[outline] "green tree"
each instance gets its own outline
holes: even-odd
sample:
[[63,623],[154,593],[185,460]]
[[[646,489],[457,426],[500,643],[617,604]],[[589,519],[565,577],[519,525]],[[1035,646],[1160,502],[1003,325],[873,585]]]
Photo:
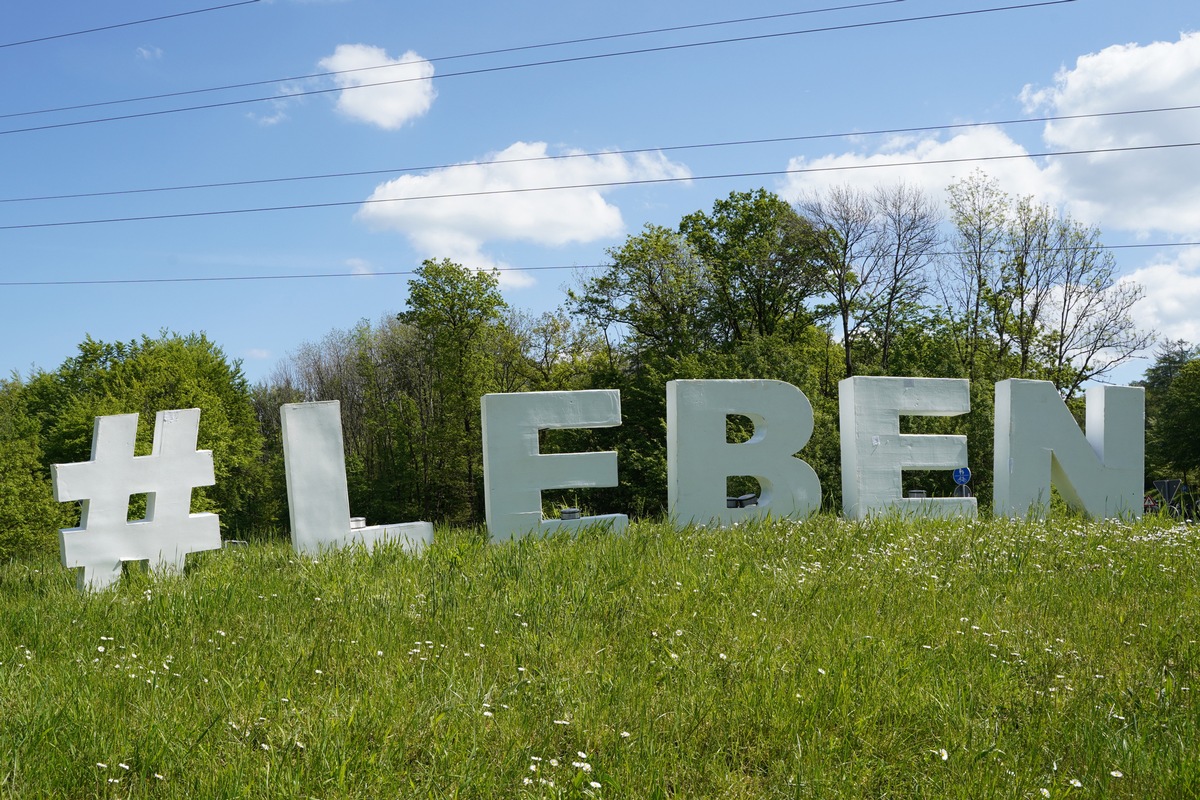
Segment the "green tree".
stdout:
[[607,251],[612,263],[600,275],[585,277],[578,288],[567,291],[567,306],[571,312],[595,326],[636,360],[646,351],[677,356],[711,347],[712,336],[707,323],[712,296],[710,277],[704,261],[686,237],[661,226],[647,225],[640,234],[629,237],[622,246]]
[[1200,359],[1200,348],[1184,340],[1163,341],[1155,350],[1153,363],[1146,371],[1142,380],[1135,384],[1143,387],[1145,391],[1146,429],[1146,468],[1147,478],[1167,478],[1179,476],[1169,451],[1174,450],[1177,432],[1168,422],[1168,410],[1171,417],[1177,417],[1180,409],[1169,407],[1181,400],[1179,392],[1168,403],[1168,395],[1176,379],[1187,365]]
[[1158,458],[1166,465],[1174,469],[1187,483],[1200,467],[1200,359],[1192,359],[1181,367],[1157,404],[1157,414],[1153,421],[1155,434],[1152,438]]
[[25,388],[19,380],[0,381],[0,563],[15,557],[54,552],[57,545],[57,530],[69,523],[63,506],[55,502],[47,470],[42,456],[37,420],[28,412]]
[[36,371],[27,384],[29,411],[38,422],[44,465],[89,460],[95,418],[102,415],[139,413],[137,455],[149,454],[157,411],[195,407],[201,409],[198,448],[213,450],[216,484],[193,490],[193,510],[219,512],[225,531],[245,531],[273,522],[263,517],[259,500],[269,476],[262,461],[263,439],[247,382],[238,362],[229,363],[222,350],[202,334],[162,334],[156,338],[145,337],[126,343],[106,343],[87,338],[79,347],[79,353],[52,372]]
[[720,344],[731,345],[756,337],[778,336],[795,342],[812,324],[812,314],[807,304],[820,282],[822,267],[819,237],[813,226],[780,197],[761,188],[752,192],[734,192],[714,203],[711,213],[695,212],[683,218],[678,228],[705,264],[709,292],[708,307],[711,327]]
[[493,390],[496,373],[496,340],[503,332],[501,323],[507,308],[494,273],[473,270],[445,259],[425,261],[410,281],[407,309],[397,317],[416,333],[415,364],[421,379],[410,396],[421,423],[415,430],[425,518],[452,519],[475,522],[482,519],[482,457],[479,427],[481,395]]

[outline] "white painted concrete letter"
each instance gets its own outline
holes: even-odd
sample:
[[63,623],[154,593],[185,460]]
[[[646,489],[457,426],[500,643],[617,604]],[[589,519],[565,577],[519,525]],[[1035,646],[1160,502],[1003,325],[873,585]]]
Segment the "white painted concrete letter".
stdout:
[[339,401],[284,404],[281,408],[281,420],[291,533],[294,548],[300,553],[314,553],[325,547],[335,547],[357,542],[369,545],[386,540],[402,542],[410,550],[433,541],[433,525],[427,522],[352,527],[347,486]]
[[617,486],[617,453],[611,452],[539,454],[539,430],[616,427],[621,423],[619,390],[589,390],[495,394],[485,395],[481,401],[486,522],[493,542],[521,537],[530,533],[580,527],[601,523],[621,531],[627,524],[627,516],[616,514],[585,517],[572,520],[545,520],[542,515],[541,490]]
[[1102,386],[1090,388],[1086,395],[1086,439],[1051,382],[1011,379],[995,384],[994,512],[998,515],[1019,517],[1044,515],[1049,507],[1052,483],[1068,505],[1098,519],[1123,516],[1141,517],[1144,473],[1144,394],[1142,388]]
[[966,413],[970,408],[969,381],[959,379],[877,377],[857,376],[839,382],[840,431],[844,514],[859,519],[891,510],[937,517],[963,516],[974,517],[977,513],[976,498],[945,498],[911,499],[902,496],[902,469],[950,470],[967,466],[967,437],[956,435],[917,435],[900,433],[900,415],[951,416]]
[[[679,524],[696,523],[725,525],[768,514],[777,518],[803,518],[819,509],[821,498],[820,482],[811,467],[794,455],[806,445],[813,431],[814,421],[812,407],[806,396],[795,386],[778,380],[682,380],[667,382],[667,432],[668,500],[671,517]],[[748,476],[757,479],[761,489],[757,507],[727,508],[726,480],[729,476]],[[754,435],[744,443],[728,443],[726,429],[728,415],[742,415],[754,422]]]
[[[190,514],[192,488],[214,484],[213,452],[197,450],[200,409],[161,411],[156,416],[151,455],[135,457],[138,414],[103,416],[95,418],[90,462],[51,466],[54,497],[60,501],[82,501],[80,526],[59,531],[62,562],[68,568],[83,567],[78,583],[80,587],[103,588],[119,579],[124,561],[149,561],[151,568],[164,567],[183,570],[187,553],[221,548],[218,516],[210,513]],[[127,521],[130,496],[146,494],[146,511],[143,520]]]

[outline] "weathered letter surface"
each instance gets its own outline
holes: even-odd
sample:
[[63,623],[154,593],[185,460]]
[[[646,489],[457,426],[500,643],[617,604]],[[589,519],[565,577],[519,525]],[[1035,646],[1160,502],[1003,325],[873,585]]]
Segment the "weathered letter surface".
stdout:
[[1086,439],[1051,382],[1009,379],[995,385],[994,511],[998,516],[1043,516],[1049,507],[1052,484],[1068,504],[1096,519],[1124,516],[1141,517],[1144,473],[1144,394],[1142,388],[1099,386],[1086,391]]
[[[726,525],[768,513],[777,518],[803,518],[820,508],[821,488],[816,474],[807,463],[793,456],[809,442],[814,426],[812,405],[797,387],[778,380],[683,380],[667,382],[667,445],[669,510],[675,522]],[[762,489],[756,507],[727,508],[726,479],[731,476],[755,477]],[[726,428],[728,415],[743,415],[754,423],[753,437],[743,443],[728,443]]]
[[842,380],[839,384],[840,428],[844,514],[848,517],[860,519],[891,510],[942,517],[977,515],[976,498],[945,498],[911,499],[902,497],[902,469],[954,469],[967,466],[967,442],[965,436],[900,434],[900,415],[951,416],[966,413],[970,408],[969,381],[962,379],[872,377],[858,376]]

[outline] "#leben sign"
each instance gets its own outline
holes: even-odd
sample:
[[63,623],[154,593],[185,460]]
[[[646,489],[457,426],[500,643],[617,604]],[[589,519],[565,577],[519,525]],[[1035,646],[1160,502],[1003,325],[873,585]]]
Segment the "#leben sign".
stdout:
[[[682,380],[667,383],[668,508],[674,523],[727,526],[759,516],[799,520],[821,507],[821,481],[800,455],[815,428],[811,403],[796,386],[774,380]],[[137,414],[96,418],[91,461],[51,467],[56,500],[81,502],[81,525],[60,532],[63,565],[80,569],[80,586],[103,587],[118,579],[123,561],[147,561],[158,567],[181,568],[187,553],[221,547],[217,515],[190,513],[191,489],[215,483],[211,451],[197,451],[198,409],[159,412],[150,456],[134,456]],[[1087,391],[1085,437],[1051,383],[1013,379],[996,384],[993,505],[996,515],[1023,517],[1045,513],[1053,485],[1070,505],[1095,518],[1141,517],[1144,455],[1144,397],[1141,388],[1100,386]],[[560,520],[543,518],[541,491],[617,486],[618,461],[616,452],[540,454],[540,430],[620,426],[620,394],[615,389],[485,395],[481,402],[486,522],[493,541],[595,524],[622,530],[629,520],[620,513]],[[974,517],[978,511],[974,497],[903,498],[903,470],[957,470],[968,466],[965,436],[901,434],[900,416],[952,416],[969,412],[969,382],[961,379],[853,377],[839,383],[843,511],[855,519],[891,512],[942,517]],[[433,527],[427,521],[365,527],[350,517],[339,407],[335,401],[284,405],[281,414],[292,542],[301,553],[348,544],[395,540],[415,548],[432,541]],[[726,479],[732,476],[752,476],[761,487],[756,506],[730,508],[726,500]],[[755,430],[746,442],[728,443],[725,422],[731,414],[750,418]],[[146,494],[146,518],[127,521],[129,497]]]

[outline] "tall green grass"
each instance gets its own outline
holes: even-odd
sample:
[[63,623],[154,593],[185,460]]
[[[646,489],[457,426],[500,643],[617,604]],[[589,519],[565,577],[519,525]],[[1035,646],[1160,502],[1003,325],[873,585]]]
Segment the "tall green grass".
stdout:
[[909,521],[887,519],[861,524],[820,516],[805,523],[768,523],[719,532],[639,523],[622,536],[595,533],[491,546],[476,531],[438,530],[437,543],[416,557],[393,547],[301,558],[280,542],[198,555],[183,576],[130,575],[114,590],[80,595],[71,576],[51,561],[0,567],[0,793],[7,797],[233,798],[453,797],[678,798],[893,798],[1200,797],[1200,593],[1197,537],[1192,528],[1157,522],[1122,524]]

